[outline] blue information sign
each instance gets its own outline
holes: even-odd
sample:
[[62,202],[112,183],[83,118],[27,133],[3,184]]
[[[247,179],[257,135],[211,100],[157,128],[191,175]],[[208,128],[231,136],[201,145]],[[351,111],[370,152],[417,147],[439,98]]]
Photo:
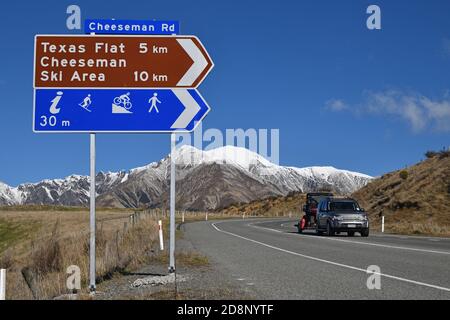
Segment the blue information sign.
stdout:
[[193,89],[62,89],[40,89],[35,89],[34,99],[33,126],[33,132],[86,133],[90,132],[107,133],[123,132],[132,133],[183,132],[190,132],[194,130],[196,125],[206,116],[210,108],[197,90]]
[[84,26],[85,33],[90,34],[90,33],[103,34],[127,34],[150,35],[168,35],[179,34],[179,21],[167,21],[145,20],[126,20],[104,19],[86,19]]

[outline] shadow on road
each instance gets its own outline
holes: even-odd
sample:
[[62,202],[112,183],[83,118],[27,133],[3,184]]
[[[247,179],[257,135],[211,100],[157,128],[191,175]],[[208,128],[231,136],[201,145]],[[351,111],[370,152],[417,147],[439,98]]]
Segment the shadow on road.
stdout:
[[[313,231],[314,232],[308,232],[298,233],[298,231],[288,231],[284,233],[287,233],[301,235],[305,236],[316,237],[322,237],[325,235],[319,235]],[[336,234],[332,237],[338,237],[336,238],[342,237],[346,238],[348,237],[346,233],[344,231],[344,234]]]

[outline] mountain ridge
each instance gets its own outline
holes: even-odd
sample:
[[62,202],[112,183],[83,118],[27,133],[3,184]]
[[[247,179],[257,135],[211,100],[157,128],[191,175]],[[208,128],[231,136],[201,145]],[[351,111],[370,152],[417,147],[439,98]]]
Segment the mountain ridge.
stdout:
[[[213,210],[227,206],[235,202],[248,202],[265,197],[288,194],[293,191],[300,191],[304,192],[327,188],[342,194],[349,194],[364,186],[373,178],[361,173],[337,169],[333,167],[309,167],[301,168],[280,166],[272,163],[260,155],[244,148],[230,146],[204,151],[186,145],[176,149],[177,207],[188,210]],[[152,162],[144,166],[116,172],[100,172],[96,174],[97,202],[99,206],[124,207],[155,207],[167,205],[170,171],[170,154],[157,162]],[[74,174],[62,179],[45,179],[36,183],[24,183],[14,188],[0,182],[0,205],[33,204],[46,204],[76,206],[86,206],[89,202],[89,177]]]

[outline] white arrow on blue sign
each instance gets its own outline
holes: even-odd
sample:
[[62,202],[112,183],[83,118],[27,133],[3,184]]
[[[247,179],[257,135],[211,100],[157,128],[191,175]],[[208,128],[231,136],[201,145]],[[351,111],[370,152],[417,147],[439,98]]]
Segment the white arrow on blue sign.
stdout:
[[60,133],[145,133],[190,132],[194,130],[196,126],[206,115],[211,109],[196,89],[52,89],[40,89],[35,89],[33,115],[33,132]]

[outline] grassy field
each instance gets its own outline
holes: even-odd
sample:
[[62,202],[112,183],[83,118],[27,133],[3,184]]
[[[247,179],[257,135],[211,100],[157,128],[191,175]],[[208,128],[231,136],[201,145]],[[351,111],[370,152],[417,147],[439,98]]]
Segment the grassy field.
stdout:
[[[71,265],[77,265],[81,271],[83,282],[82,287],[87,288],[89,241],[89,210],[78,208],[53,208],[35,207],[21,208],[0,209],[0,268],[8,268],[7,299],[49,299],[67,292],[65,281],[67,267]],[[137,266],[144,262],[147,254],[151,252],[157,242],[157,225],[154,220],[144,216],[132,223],[130,216],[134,211],[120,210],[98,210],[97,215],[97,275],[100,281],[111,276],[115,272]]]
[[[50,299],[66,293],[67,266],[76,265],[81,269],[83,294],[87,294],[89,260],[89,211],[84,208],[71,208],[42,206],[0,207],[0,268],[8,268],[7,299]],[[136,214],[131,210],[99,209],[97,213],[96,254],[97,281],[100,282],[122,272],[127,272],[149,263],[168,263],[168,250],[159,252],[158,228],[157,221],[163,220],[164,239],[168,240],[169,230],[168,212],[152,210]],[[177,262],[189,267],[208,266],[207,258],[194,252],[177,253]],[[185,222],[205,220],[207,214],[203,212],[190,213],[186,211]],[[208,220],[230,218],[221,214],[209,213]],[[182,212],[177,212],[176,224],[182,223]],[[176,230],[177,239],[182,237],[182,231]]]

